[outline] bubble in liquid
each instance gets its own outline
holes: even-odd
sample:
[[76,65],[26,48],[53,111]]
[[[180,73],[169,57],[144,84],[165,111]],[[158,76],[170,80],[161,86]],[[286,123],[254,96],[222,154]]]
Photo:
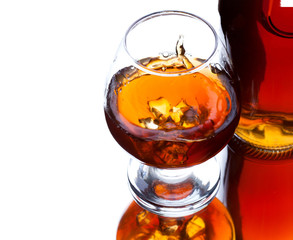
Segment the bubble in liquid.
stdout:
[[160,54],[163,58],[167,58],[171,56],[171,53],[167,52],[163,52]]

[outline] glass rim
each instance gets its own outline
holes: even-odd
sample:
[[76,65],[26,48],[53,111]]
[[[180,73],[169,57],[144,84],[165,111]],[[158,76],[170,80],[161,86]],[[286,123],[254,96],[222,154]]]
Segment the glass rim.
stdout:
[[[139,69],[146,72],[154,75],[165,76],[177,76],[191,74],[201,70],[202,69],[208,66],[209,64],[210,59],[214,56],[217,50],[219,42],[218,34],[217,33],[213,26],[207,21],[201,17],[197,15],[187,12],[183,11],[171,10],[164,10],[162,11],[154,12],[146,15],[142,17],[137,20],[132,24],[130,26],[126,32],[123,39],[123,46],[127,54],[132,60],[134,64],[133,65]],[[147,67],[142,64],[129,53],[127,46],[127,38],[130,32],[136,27],[140,24],[147,21],[157,17],[163,16],[167,16],[169,15],[174,15],[183,16],[199,20],[203,23],[210,29],[214,36],[215,42],[214,47],[211,53],[207,59],[206,59],[200,64],[194,67],[180,71],[172,72],[166,72],[154,70]]]

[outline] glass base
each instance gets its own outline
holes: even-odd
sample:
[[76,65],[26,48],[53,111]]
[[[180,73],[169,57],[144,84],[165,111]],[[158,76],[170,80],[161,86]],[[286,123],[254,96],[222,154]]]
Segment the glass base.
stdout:
[[167,217],[177,217],[191,215],[207,206],[213,199],[217,193],[220,183],[220,167],[215,157],[201,164],[186,168],[166,169],[162,169],[146,165],[136,159],[131,159],[128,168],[128,177],[130,190],[136,202],[143,208],[150,212]]

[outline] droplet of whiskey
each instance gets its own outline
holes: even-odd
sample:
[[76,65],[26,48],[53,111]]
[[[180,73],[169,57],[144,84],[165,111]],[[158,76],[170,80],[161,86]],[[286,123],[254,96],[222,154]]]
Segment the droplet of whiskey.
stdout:
[[170,53],[166,52],[162,52],[161,55],[163,58],[166,58],[170,57]]

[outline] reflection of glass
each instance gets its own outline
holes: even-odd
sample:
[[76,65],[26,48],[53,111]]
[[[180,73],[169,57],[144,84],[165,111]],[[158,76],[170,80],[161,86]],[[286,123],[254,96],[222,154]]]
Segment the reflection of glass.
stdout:
[[210,201],[215,194],[219,183],[219,167],[214,159],[207,161],[222,149],[232,136],[238,121],[238,105],[235,93],[235,85],[232,71],[224,48],[212,27],[202,19],[191,14],[175,11],[165,11],[148,15],[134,23],[127,32],[117,53],[106,89],[105,115],[110,130],[115,139],[132,157],[128,172],[130,187],[137,201],[150,211],[172,215],[183,214],[189,214]]
[[182,239],[187,240],[202,240],[206,239],[219,240],[235,240],[235,234],[232,220],[228,212],[222,203],[216,198],[205,208],[196,214],[185,217],[169,218],[171,217],[162,217],[149,212],[141,208],[134,202],[130,205],[124,214],[119,224],[117,234],[117,240],[144,239],[159,239],[178,240]]

